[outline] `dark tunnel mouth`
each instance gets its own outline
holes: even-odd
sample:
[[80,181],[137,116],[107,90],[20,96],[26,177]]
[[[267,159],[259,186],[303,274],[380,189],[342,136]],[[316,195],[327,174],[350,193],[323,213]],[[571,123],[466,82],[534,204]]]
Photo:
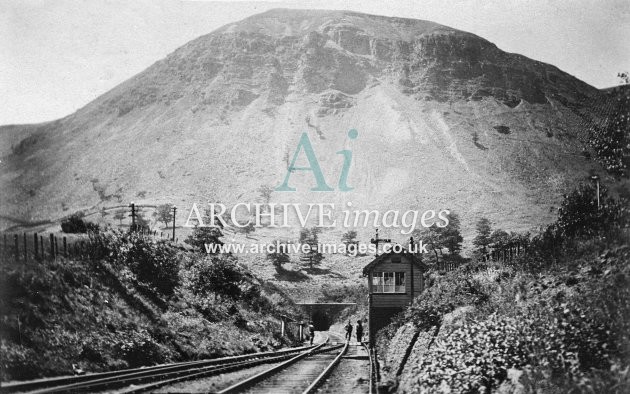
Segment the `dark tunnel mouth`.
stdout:
[[331,324],[331,316],[325,311],[317,310],[313,312],[311,317],[314,327],[316,331],[326,331],[330,328]]

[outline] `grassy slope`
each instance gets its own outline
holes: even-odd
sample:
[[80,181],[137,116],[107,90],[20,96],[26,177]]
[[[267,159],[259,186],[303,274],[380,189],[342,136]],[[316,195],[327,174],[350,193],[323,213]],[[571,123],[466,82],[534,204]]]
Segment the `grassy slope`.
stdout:
[[[630,358],[628,331],[630,324],[630,307],[628,303],[628,279],[630,271],[630,250],[625,239],[611,244],[593,239],[577,242],[572,250],[567,250],[560,266],[533,272],[496,263],[471,265],[447,274],[431,273],[429,279],[430,286],[401,320],[379,333],[379,347],[382,358],[396,365],[384,365],[386,380],[396,381],[400,392],[438,392],[446,386],[456,391],[475,392],[486,387],[490,390],[551,393],[564,392],[626,392],[630,385],[627,372]],[[400,376],[395,375],[399,361],[387,354],[404,354],[411,337],[404,332],[407,326],[399,328],[401,323],[412,323],[422,331]]]
[[[2,321],[1,325],[2,367],[2,380],[27,379],[43,376],[72,374],[72,363],[88,371],[99,371],[172,361],[229,355],[270,349],[284,344],[272,332],[278,330],[278,320],[255,307],[225,300],[216,302],[209,298],[204,310],[200,310],[190,294],[181,287],[177,289],[175,296],[166,301],[130,278],[115,272],[106,262],[57,261],[51,262],[20,264],[5,262],[2,267]],[[259,282],[263,297],[286,313],[291,314],[290,303],[271,286]]]

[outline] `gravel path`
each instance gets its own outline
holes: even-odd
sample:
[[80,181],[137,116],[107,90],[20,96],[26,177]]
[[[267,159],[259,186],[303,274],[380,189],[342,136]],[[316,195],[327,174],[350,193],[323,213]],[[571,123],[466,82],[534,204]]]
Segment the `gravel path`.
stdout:
[[325,382],[318,391],[318,393],[335,394],[363,393],[367,394],[369,391],[369,361],[368,354],[362,346],[356,345],[350,345],[346,354]]
[[228,387],[237,382],[278,365],[280,363],[267,363],[243,370],[226,373],[219,375],[200,379],[166,386],[153,392],[156,393],[200,393],[215,392]]
[[301,394],[334,358],[339,350],[326,353],[316,354],[303,359],[290,366],[267,379],[257,384],[245,392],[252,394],[264,393],[273,394]]

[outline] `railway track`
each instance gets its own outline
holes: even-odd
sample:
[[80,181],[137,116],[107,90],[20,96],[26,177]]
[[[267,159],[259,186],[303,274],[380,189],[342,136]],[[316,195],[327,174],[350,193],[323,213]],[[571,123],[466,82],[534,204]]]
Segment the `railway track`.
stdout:
[[282,363],[260,373],[250,377],[217,392],[217,394],[250,393],[270,393],[274,394],[289,393],[314,393],[330,374],[340,361],[347,350],[349,344],[333,345],[327,345],[331,336],[337,336],[330,333],[326,341],[315,348],[300,354]]
[[292,358],[297,354],[303,354],[324,345],[319,345],[300,347],[271,352],[266,352],[214,359],[176,363],[151,367],[139,368],[77,376],[43,379],[32,381],[3,384],[0,388],[0,393],[19,393],[26,392],[34,394],[55,393],[79,393],[114,390],[129,387],[120,391],[125,393],[146,392],[159,387],[176,382],[204,377],[250,367],[266,363],[280,362]]
[[[288,349],[279,351],[259,353],[216,359],[186,362],[150,367],[69,377],[47,379],[3,385],[0,389],[0,393],[15,393],[19,392],[40,393],[79,393],[113,391],[117,393],[142,393],[163,390],[169,391],[178,384],[188,385],[200,382],[205,378],[215,379],[214,376],[255,367],[265,369],[215,392],[219,394],[238,393],[316,393],[336,368],[348,350],[348,344],[343,342],[338,334],[328,333],[319,344]],[[373,383],[374,375],[371,369],[370,374],[370,394],[376,392]],[[270,367],[256,367],[263,364],[274,364]]]

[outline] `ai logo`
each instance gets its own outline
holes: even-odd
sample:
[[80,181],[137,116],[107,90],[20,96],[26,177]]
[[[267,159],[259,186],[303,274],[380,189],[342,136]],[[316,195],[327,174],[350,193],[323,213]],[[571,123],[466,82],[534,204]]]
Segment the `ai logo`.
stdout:
[[[326,182],[322,171],[314,151],[307,133],[303,133],[301,137],[291,163],[288,168],[284,181],[280,186],[275,189],[277,191],[296,191],[296,189],[289,186],[290,175],[295,171],[311,171],[314,175],[317,186],[310,189],[313,191],[335,191]],[[335,153],[343,155],[343,166],[339,176],[338,189],[345,192],[354,189],[346,184],[352,159],[352,150],[342,150]],[[308,167],[295,167],[299,154],[303,150],[309,165]],[[358,133],[356,129],[350,129],[347,135],[352,141],[358,137]]]

